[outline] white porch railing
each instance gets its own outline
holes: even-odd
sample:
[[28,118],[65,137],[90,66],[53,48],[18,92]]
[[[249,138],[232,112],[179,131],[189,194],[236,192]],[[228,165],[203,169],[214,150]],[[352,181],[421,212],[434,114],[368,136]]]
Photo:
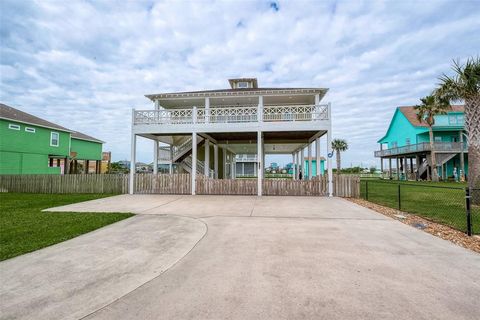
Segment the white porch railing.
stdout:
[[[133,120],[134,125],[155,124],[166,124],[170,125],[181,124],[214,123],[250,123],[259,121],[259,108],[256,106],[235,106],[233,107],[212,107],[208,109],[200,108],[177,109],[167,110],[138,110],[134,111]],[[290,105],[288,106],[265,106],[261,112],[262,116],[260,121],[271,122],[300,121],[320,121],[329,120],[329,110],[328,105]]]
[[328,105],[293,105],[291,106],[269,106],[264,108],[263,115],[263,121],[307,121],[328,120]]

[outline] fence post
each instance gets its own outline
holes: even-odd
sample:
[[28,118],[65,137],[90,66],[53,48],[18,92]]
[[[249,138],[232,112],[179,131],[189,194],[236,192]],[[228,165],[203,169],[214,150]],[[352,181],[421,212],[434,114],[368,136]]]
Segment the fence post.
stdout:
[[401,210],[401,184],[398,184],[398,210]]
[[366,191],[364,192],[366,192],[365,196],[367,201],[368,201],[368,180],[366,180]]
[[472,236],[472,230],[471,211],[471,203],[470,199],[471,199],[469,186],[468,188],[467,186],[465,189],[466,208],[467,229],[467,232],[468,236]]

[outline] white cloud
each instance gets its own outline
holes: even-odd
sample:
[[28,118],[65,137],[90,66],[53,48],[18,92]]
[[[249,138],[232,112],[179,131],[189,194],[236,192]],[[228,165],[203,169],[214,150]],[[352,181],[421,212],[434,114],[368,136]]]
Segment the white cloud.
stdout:
[[[475,2],[429,1],[379,2],[375,1],[321,2],[278,2],[279,10],[275,12],[268,2],[226,2],[74,1],[60,3],[56,1],[11,1],[2,1],[1,19],[0,78],[0,98],[3,102],[107,141],[105,149],[113,151],[114,160],[128,158],[131,107],[150,108],[151,104],[143,95],[149,93],[227,87],[226,79],[235,76],[256,76],[262,86],[317,86],[331,88],[324,101],[331,101],[334,114],[334,135],[350,141],[350,149],[345,155],[344,164],[373,164],[376,140],[382,136],[396,106],[413,104],[432,89],[441,73],[448,72],[451,59],[479,54],[480,13]],[[151,160],[151,143],[141,142],[139,160]],[[279,160],[289,161],[290,157]]]

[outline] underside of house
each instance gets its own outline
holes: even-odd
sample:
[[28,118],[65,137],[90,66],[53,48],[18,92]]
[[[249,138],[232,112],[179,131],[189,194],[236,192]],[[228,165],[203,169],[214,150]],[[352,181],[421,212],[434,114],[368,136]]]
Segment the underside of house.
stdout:
[[[131,163],[135,164],[136,137],[140,136],[154,141],[154,174],[160,165],[168,165],[170,173],[188,173],[191,177],[191,193],[196,195],[197,179],[226,180],[236,180],[243,176],[254,176],[256,193],[261,196],[264,177],[265,154],[291,154],[294,165],[293,181],[302,178],[302,171],[307,173],[304,180],[314,180],[312,172],[323,173],[323,169],[305,170],[304,165],[304,150],[307,149],[308,159],[317,159],[316,163],[320,167],[322,150],[326,154],[330,152],[331,127],[331,113],[329,104],[319,104],[328,89],[320,88],[258,88],[256,79],[230,79],[231,89],[156,94],[146,95],[155,105],[154,110],[133,110],[132,131],[132,156]],[[134,175],[135,169],[132,165],[130,193],[134,192]],[[241,160],[237,155],[247,155],[254,158]],[[312,166],[315,161],[307,161],[307,166]],[[331,165],[329,160],[328,171],[331,177]],[[329,195],[333,191],[329,185]]]

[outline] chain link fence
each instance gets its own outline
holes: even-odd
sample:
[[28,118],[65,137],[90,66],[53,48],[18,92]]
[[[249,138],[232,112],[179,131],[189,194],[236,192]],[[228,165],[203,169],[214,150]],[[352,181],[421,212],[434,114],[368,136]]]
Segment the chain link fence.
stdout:
[[470,235],[475,234],[480,234],[480,189],[471,189],[453,186],[441,186],[410,183],[402,183],[378,180],[361,180],[361,198],[385,206],[397,209],[404,212],[412,213],[430,220],[447,225]]

